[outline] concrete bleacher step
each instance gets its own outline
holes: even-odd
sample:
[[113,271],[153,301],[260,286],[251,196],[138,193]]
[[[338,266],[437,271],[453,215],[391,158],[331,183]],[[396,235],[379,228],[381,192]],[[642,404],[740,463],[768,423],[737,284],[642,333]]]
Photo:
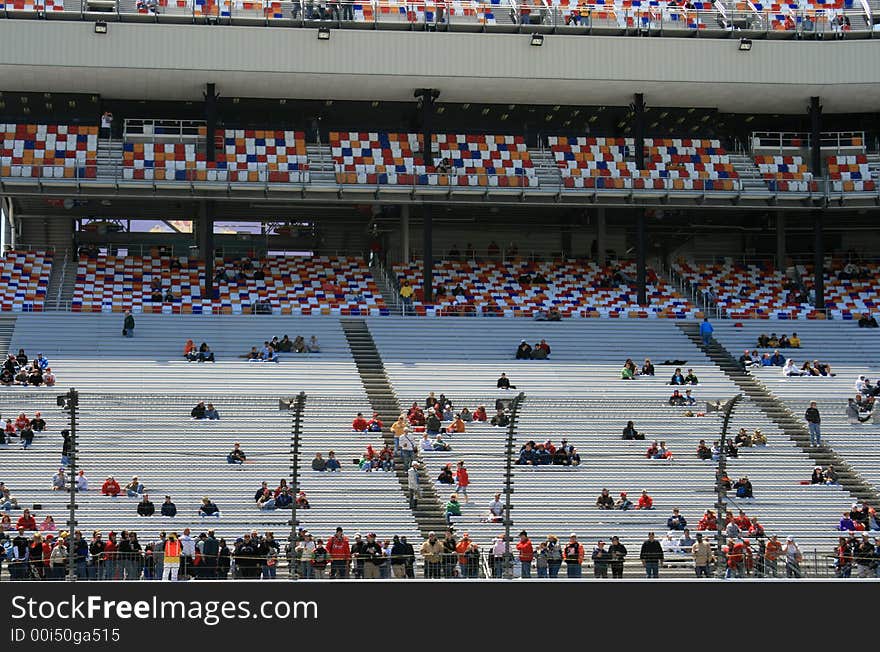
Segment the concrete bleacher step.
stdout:
[[880,496],[840,455],[826,445],[811,447],[809,433],[803,424],[782,401],[773,396],[766,386],[749,373],[743,370],[733,356],[714,338],[708,347],[703,345],[699,332],[699,325],[695,323],[678,323],[678,327],[719,366],[736,385],[747,396],[805,453],[818,465],[825,467],[832,464],[839,474],[841,486],[860,501],[869,501],[876,505]]
[[0,351],[10,351],[10,344],[14,331],[17,318],[11,315],[0,315]]
[[768,187],[759,170],[750,156],[739,154],[730,154],[729,158],[740,179],[744,191],[767,191]]
[[316,144],[306,145],[306,151],[309,163],[309,177],[311,183],[319,183],[336,184],[335,166],[329,146]]
[[[397,418],[401,411],[400,403],[385,372],[381,357],[365,321],[361,319],[345,319],[340,322],[372,409],[378,413],[385,426],[382,434],[385,444],[393,445],[393,437],[390,432],[389,427]],[[424,490],[413,514],[424,537],[431,531],[440,532],[444,530],[445,521],[439,500],[423,467],[420,470],[420,481]],[[407,469],[403,468],[400,458],[395,456],[395,470],[402,492],[406,492],[408,483],[407,476]]]

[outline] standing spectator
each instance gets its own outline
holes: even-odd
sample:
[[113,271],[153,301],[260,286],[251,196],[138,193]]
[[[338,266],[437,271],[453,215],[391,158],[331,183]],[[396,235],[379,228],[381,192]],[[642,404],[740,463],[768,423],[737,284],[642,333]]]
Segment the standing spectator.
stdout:
[[610,563],[611,557],[610,551],[605,548],[605,543],[603,540],[599,540],[591,555],[594,567],[594,576],[597,578],[608,578],[608,568]]
[[364,551],[365,558],[364,563],[364,579],[381,579],[381,569],[384,565],[386,561],[382,546],[377,540],[377,535],[374,533],[368,533],[367,538],[367,542]]
[[440,579],[440,573],[441,557],[443,550],[443,545],[438,539],[435,532],[431,531],[427,539],[423,543],[420,551],[424,559],[424,570],[425,578],[432,579]]
[[664,560],[664,554],[660,542],[655,539],[654,532],[649,532],[647,540],[643,542],[640,553],[640,558],[644,566],[647,578],[659,578],[659,564]]
[[390,561],[392,576],[396,579],[402,579],[406,577],[406,561],[407,553],[406,544],[402,541],[398,535],[394,535],[390,555]]
[[619,579],[623,577],[623,573],[625,558],[627,554],[627,549],[620,541],[618,536],[612,536],[611,543],[609,547],[609,551],[611,554],[611,564],[612,578]]
[[820,425],[821,420],[819,412],[817,408],[817,403],[813,400],[805,412],[805,419],[806,419],[810,435],[811,448],[821,446]]
[[130,311],[126,311],[125,314],[122,333],[124,337],[128,337],[130,338],[134,336],[135,321],[133,316]]
[[696,543],[694,543],[690,551],[694,559],[695,572],[697,577],[711,577],[710,566],[714,559],[712,552],[711,546],[708,542],[704,541],[702,533],[698,532],[696,535]]
[[351,551],[348,538],[344,535],[342,527],[337,527],[334,535],[329,538],[326,546],[330,559],[330,578],[347,579],[351,557]]
[[418,468],[418,462],[412,461],[407,472],[407,484],[409,503],[411,509],[416,509],[418,505],[418,501],[420,497],[420,492]]
[[104,111],[101,117],[101,135],[109,140],[112,138],[112,126],[114,118],[112,113],[109,111]]
[[399,292],[403,306],[403,314],[406,315],[412,308],[412,298],[414,291],[408,280],[405,279],[402,284]]
[[801,552],[793,537],[789,536],[786,540],[786,543],[782,551],[785,556],[786,570],[786,576],[790,578],[801,578],[800,564],[803,559]]
[[572,533],[568,542],[564,548],[563,555],[567,569],[567,576],[570,578],[580,578],[582,575],[582,566],[584,555],[584,551],[583,547],[577,540],[577,535]]
[[519,555],[519,559],[521,566],[521,578],[531,578],[531,567],[534,556],[534,551],[532,543],[529,539],[526,531],[524,530],[519,533],[520,539],[516,546]]
[[464,461],[459,461],[457,467],[456,476],[456,493],[463,494],[465,503],[469,504],[470,502],[467,491],[469,484],[469,476]]
[[708,346],[711,342],[714,329],[712,325],[709,321],[708,317],[704,317],[699,329],[702,340],[704,346]]
[[493,578],[500,578],[504,577],[505,562],[508,551],[508,544],[504,534],[502,533],[495,538],[492,551],[492,564]]

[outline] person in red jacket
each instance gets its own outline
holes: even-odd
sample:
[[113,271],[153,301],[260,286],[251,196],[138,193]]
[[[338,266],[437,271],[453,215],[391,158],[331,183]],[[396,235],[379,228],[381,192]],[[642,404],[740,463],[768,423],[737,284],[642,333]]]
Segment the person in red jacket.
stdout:
[[747,532],[751,526],[751,521],[748,517],[743,510],[739,510],[738,516],[733,519],[733,522],[739,527],[741,531]]
[[29,509],[24,509],[21,517],[17,520],[16,529],[23,528],[27,531],[36,531],[37,527],[36,520],[31,514]]
[[103,495],[107,495],[115,497],[122,491],[118,482],[111,476],[107,478],[102,486],[101,492]]
[[457,485],[456,491],[461,497],[463,494],[465,503],[470,503],[467,492],[467,489],[469,485],[469,479],[468,470],[466,469],[464,461],[459,461],[457,467],[455,476]]
[[473,413],[473,420],[475,421],[486,422],[488,419],[485,407],[484,405],[480,405]]
[[119,579],[118,570],[120,566],[117,554],[118,548],[115,532],[111,531],[108,535],[108,540],[104,543],[103,562],[103,567],[105,574],[103,579],[108,580],[114,580]]
[[644,509],[648,510],[653,509],[653,499],[648,495],[647,490],[643,490],[637,504],[637,509]]
[[534,551],[533,546],[528,537],[527,532],[524,530],[519,533],[520,541],[515,545],[518,552],[521,565],[521,578],[531,578],[531,565],[534,558]]
[[358,412],[356,417],[352,423],[352,430],[359,432],[363,432],[367,431],[369,423],[364,419],[362,412]]
[[334,536],[329,538],[326,545],[326,549],[330,558],[331,567],[330,574],[330,578],[348,579],[351,554],[349,539],[343,533],[342,527],[337,527]]
[[383,428],[383,424],[380,418],[378,413],[374,412],[372,418],[367,424],[367,430],[371,432],[381,432]]
[[742,541],[737,540],[725,547],[727,552],[727,565],[726,578],[739,577],[743,577],[744,557],[744,547]]
[[707,510],[698,523],[698,530],[707,531],[713,531],[717,529],[717,518],[712,510]]

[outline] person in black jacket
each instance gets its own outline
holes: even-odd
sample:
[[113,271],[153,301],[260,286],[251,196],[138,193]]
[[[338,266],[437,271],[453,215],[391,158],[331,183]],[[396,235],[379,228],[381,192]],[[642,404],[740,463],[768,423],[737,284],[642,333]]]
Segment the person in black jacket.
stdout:
[[176,506],[171,500],[171,495],[166,495],[163,503],[161,507],[161,515],[167,517],[174,517],[177,512]]
[[496,385],[498,389],[516,389],[516,385],[511,385],[509,380],[506,376],[506,374],[502,372],[501,375],[497,381]]
[[516,359],[531,359],[532,348],[525,340],[521,340],[516,352]]
[[401,543],[403,544],[405,557],[405,573],[407,578],[414,579],[415,577],[414,569],[415,563],[415,553],[413,545],[407,542],[406,536],[401,536]]
[[625,559],[627,552],[626,547],[622,544],[617,536],[613,536],[611,540],[611,544],[608,549],[611,554],[611,562],[612,578],[622,578]]
[[200,401],[191,411],[191,417],[194,419],[205,419],[206,409],[204,401]]
[[390,563],[393,577],[398,579],[406,577],[406,566],[407,548],[405,544],[398,535],[394,535],[392,540],[391,555]]
[[659,564],[664,558],[664,554],[660,542],[655,539],[654,532],[649,532],[647,540],[642,545],[640,553],[640,558],[645,568],[647,578],[659,578]]
[[364,563],[363,566],[363,577],[366,579],[381,579],[381,572],[380,568],[387,562],[381,545],[377,540],[375,532],[367,534],[367,541],[363,548]]
[[626,426],[623,430],[623,440],[644,440],[644,434],[637,431],[634,427],[634,421],[628,421]]
[[433,409],[431,409],[426,419],[426,425],[425,423],[426,433],[431,435],[435,435],[439,433],[441,429],[441,423],[439,419],[435,413]]
[[138,503],[137,510],[138,515],[144,517],[148,517],[152,516],[155,512],[155,508],[153,502],[149,500],[149,496],[145,493],[143,496],[142,501]]
[[226,580],[231,566],[231,552],[228,547],[225,539],[219,539],[219,547],[217,569],[217,577],[222,580]]
[[216,579],[217,575],[217,568],[220,549],[220,545],[214,535],[214,530],[209,530],[203,543],[202,554],[202,577],[209,579]]
[[611,554],[609,550],[605,548],[605,542],[601,540],[597,542],[597,546],[593,551],[591,556],[594,566],[594,576],[598,578],[608,578],[608,568],[611,561]]

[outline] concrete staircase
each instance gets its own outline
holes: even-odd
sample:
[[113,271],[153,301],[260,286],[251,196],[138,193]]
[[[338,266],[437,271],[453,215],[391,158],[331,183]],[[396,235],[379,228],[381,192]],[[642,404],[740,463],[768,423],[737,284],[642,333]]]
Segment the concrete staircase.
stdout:
[[123,144],[121,139],[99,139],[97,158],[97,180],[113,182],[121,180],[122,176],[123,158]]
[[75,287],[78,262],[75,252],[68,251],[56,252],[56,258],[49,281],[45,305],[45,310],[58,311],[68,310]]
[[17,320],[16,316],[6,315],[2,315],[0,318],[0,352],[10,352],[10,344]]
[[336,184],[335,167],[331,152],[330,147],[325,145],[315,144],[313,145],[307,145],[306,149],[309,165],[309,178],[311,183],[316,184]]
[[731,153],[729,156],[730,161],[733,165],[740,179],[742,186],[743,192],[767,192],[768,188],[752,158],[748,155]]
[[[379,414],[381,419],[386,426],[383,430],[383,437],[386,444],[393,446],[393,436],[387,426],[394,422],[402,411],[399,401],[384,370],[384,365],[365,321],[358,319],[340,320],[342,327],[372,409]],[[423,465],[419,470],[422,495],[413,514],[424,537],[431,531],[443,533],[446,526],[444,512],[430,477],[429,478]],[[402,491],[406,492],[408,483],[406,471],[399,456],[395,456],[395,470]]]
[[748,399],[755,404],[772,421],[817,465],[824,466],[833,465],[839,476],[839,484],[855,498],[875,504],[880,500],[880,495],[839,455],[832,449],[824,445],[817,447],[810,446],[810,436],[802,418],[798,417],[781,401],[772,394],[763,383],[741,368],[737,360],[714,338],[708,346],[703,345],[697,323],[680,323],[676,325],[697,346],[731,379]]
[[393,285],[393,282],[388,273],[383,267],[374,267],[372,270],[373,277],[379,290],[382,295],[391,315],[403,315],[401,301],[398,288]]
[[[872,178],[875,182],[880,182],[880,154],[867,154],[868,167]],[[879,17],[880,15],[880,7],[876,10]]]
[[546,187],[551,188],[561,186],[562,182],[561,174],[551,151],[540,149],[532,149],[530,152],[530,157],[534,166],[538,181],[540,187]]

